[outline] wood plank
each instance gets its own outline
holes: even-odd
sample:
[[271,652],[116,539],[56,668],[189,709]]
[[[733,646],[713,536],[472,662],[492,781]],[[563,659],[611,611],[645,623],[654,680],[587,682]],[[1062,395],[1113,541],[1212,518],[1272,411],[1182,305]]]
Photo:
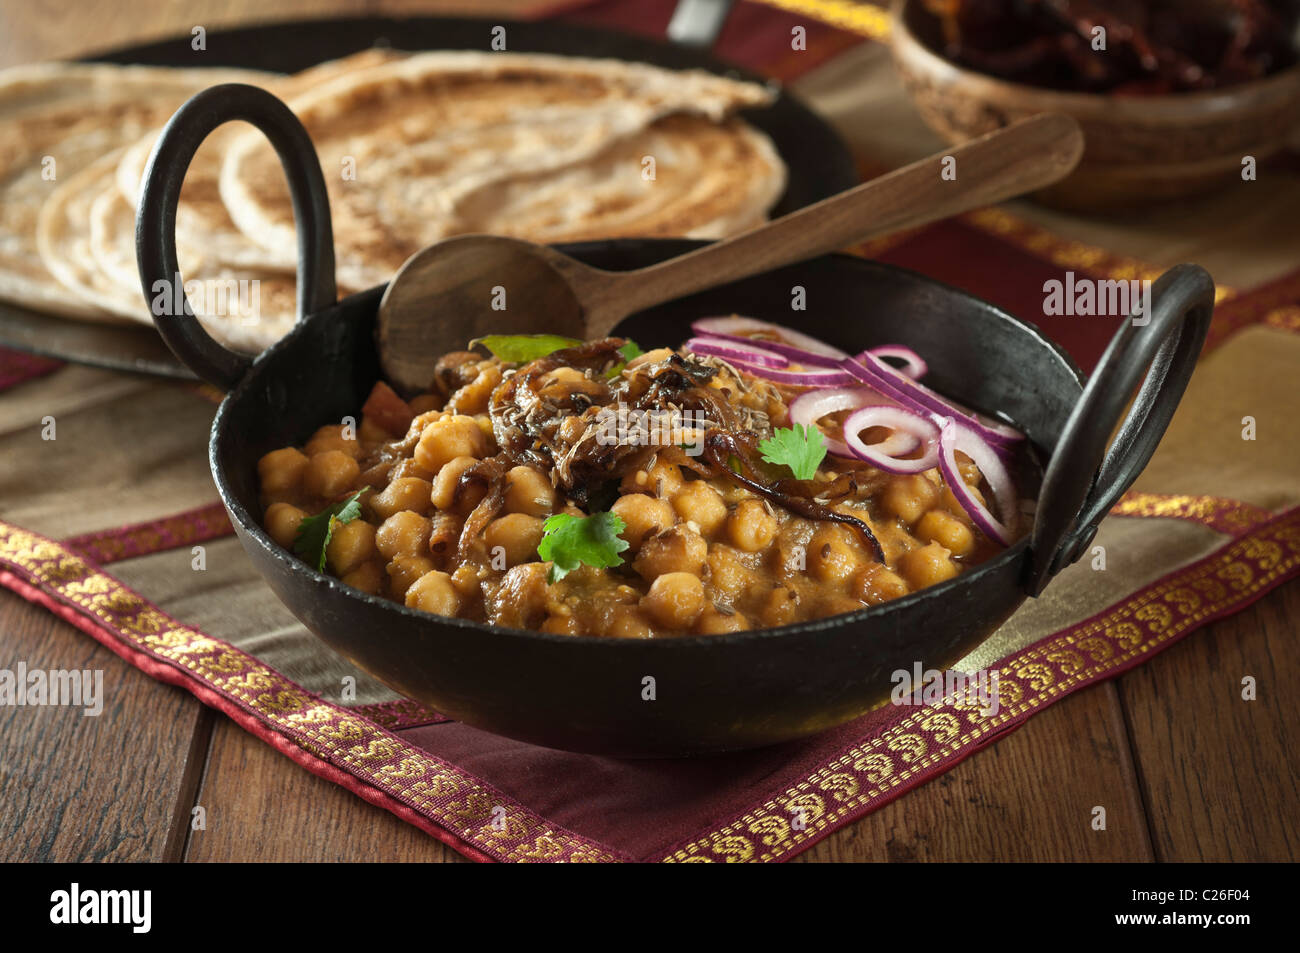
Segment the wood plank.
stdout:
[[[1244,611],[1199,631],[1119,680],[1119,696],[1128,719],[1141,788],[1148,808],[1156,857],[1163,861],[1294,861],[1300,853],[1296,824],[1300,817],[1300,774],[1295,753],[1300,749],[1300,726],[1296,719],[1295,687],[1300,678],[1300,646],[1296,620],[1300,618],[1300,580],[1289,582]],[[1244,701],[1241,696],[1244,675],[1257,679],[1257,701]]]
[[185,858],[186,862],[265,861],[301,861],[320,862],[377,861],[453,862],[465,859],[428,834],[336,785],[312,774],[222,716],[215,724],[209,762],[196,802],[205,808],[207,830],[191,831]]
[[[1147,861],[1153,857],[1115,686],[1110,682],[1082,691],[1039,713],[1016,732],[956,766],[951,771],[824,840],[796,859],[805,862],[913,861],[1002,862],[1065,861]],[[1098,805],[1106,807],[1106,831],[1092,830],[1092,808]]]
[[0,854],[0,861],[139,861],[178,860],[181,852],[174,836],[178,804],[191,800],[195,773],[191,743],[204,706],[182,690],[153,681],[81,632],[8,591],[0,592],[0,666],[13,671],[22,660],[28,669],[103,670],[104,709],[98,717],[84,717],[79,708],[0,706]]

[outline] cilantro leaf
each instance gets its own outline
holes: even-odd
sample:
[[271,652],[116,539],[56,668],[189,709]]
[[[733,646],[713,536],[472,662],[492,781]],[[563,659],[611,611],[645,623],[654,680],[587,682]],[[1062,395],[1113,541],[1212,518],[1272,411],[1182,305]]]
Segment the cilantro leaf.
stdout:
[[361,510],[359,497],[370,488],[365,486],[346,500],[333,504],[318,514],[306,517],[300,522],[293,546],[293,552],[305,560],[320,572],[325,570],[326,550],[336,526],[351,522],[360,516]]
[[625,343],[617,349],[623,360],[612,367],[605,375],[607,379],[617,376],[626,366],[628,362],[645,353],[636,342],[631,339],[625,339]]
[[760,442],[759,448],[762,459],[771,464],[787,466],[798,480],[812,479],[827,452],[824,436],[818,428],[795,423],[794,428],[777,428],[771,437]]
[[549,334],[537,334],[535,335],[487,335],[470,342],[469,347],[480,344],[502,361],[508,363],[526,363],[546,356],[558,350],[583,344],[580,340]]
[[552,561],[552,566],[548,574],[548,583],[556,582],[583,563],[598,569],[620,565],[625,561],[618,554],[627,549],[630,545],[618,535],[626,529],[626,523],[616,514],[609,512],[599,512],[586,517],[579,517],[566,513],[553,514],[543,523],[544,535],[537,551],[541,559]]

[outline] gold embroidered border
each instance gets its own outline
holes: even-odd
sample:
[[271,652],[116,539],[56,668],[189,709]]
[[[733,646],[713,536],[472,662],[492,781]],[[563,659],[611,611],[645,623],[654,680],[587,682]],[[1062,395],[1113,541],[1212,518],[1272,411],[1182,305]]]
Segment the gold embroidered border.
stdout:
[[[178,665],[204,684],[230,697],[318,759],[338,765],[362,781],[411,806],[468,843],[493,856],[509,861],[611,862],[620,859],[603,846],[554,825],[460,769],[439,760],[344,709],[317,698],[249,654],[177,622],[130,589],[62,545],[0,521],[0,562],[11,566],[44,591],[69,604],[136,648]],[[499,818],[503,821],[497,830],[491,823]]]
[[[1130,663],[1227,609],[1249,599],[1300,568],[1300,511],[1298,507],[1244,538],[1133,595],[1100,616],[1076,626],[999,663],[1000,712],[986,719],[976,707],[922,708],[867,743],[852,750],[749,813],[667,855],[664,862],[741,862],[778,860],[821,836],[874,800],[894,790],[973,743],[988,738],[1021,716],[1041,707],[1089,681]],[[792,830],[791,821],[798,813],[805,822],[803,830]]]
[[1300,334],[1300,306],[1292,306],[1277,309],[1270,312],[1266,317],[1264,323],[1273,328]]
[[[1061,267],[1068,269],[1078,268],[1111,280],[1155,280],[1167,269],[1134,257],[1117,254],[1101,247],[1062,237],[998,207],[990,207],[961,215],[962,221]],[[1237,290],[1224,285],[1216,285],[1216,303],[1237,297]]]
[[1112,516],[1147,518],[1174,518],[1188,520],[1236,537],[1271,520],[1274,514],[1264,508],[1232,499],[1201,495],[1179,495],[1144,493],[1129,490],[1110,511]]
[[891,28],[891,17],[886,9],[865,3],[848,0],[759,0],[762,4],[792,13],[809,15],[827,24],[880,41],[887,39]]

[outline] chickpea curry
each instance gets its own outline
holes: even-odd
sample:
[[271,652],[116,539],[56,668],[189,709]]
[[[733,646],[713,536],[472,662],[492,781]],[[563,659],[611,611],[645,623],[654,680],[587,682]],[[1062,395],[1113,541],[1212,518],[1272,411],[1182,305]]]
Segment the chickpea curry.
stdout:
[[357,419],[321,427],[303,446],[273,450],[258,461],[265,527],[274,540],[350,586],[434,614],[556,634],[635,638],[717,634],[784,625],[870,607],[951,578],[997,553],[1016,538],[1019,503],[1000,458],[1017,435],[1006,426],[945,403],[946,415],[925,412],[935,393],[916,382],[920,357],[902,347],[850,356],[776,325],[735,317],[701,321],[687,345],[644,352],[620,337],[582,343],[540,335],[483,339],[488,355],[466,350],[443,356],[427,391],[407,400],[378,382]]

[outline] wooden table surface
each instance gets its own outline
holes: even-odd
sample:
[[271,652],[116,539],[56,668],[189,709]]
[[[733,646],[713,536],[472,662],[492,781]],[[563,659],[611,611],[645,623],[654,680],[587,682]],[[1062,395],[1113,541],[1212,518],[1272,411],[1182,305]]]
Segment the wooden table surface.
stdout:
[[[1284,585],[1241,613],[1202,629],[1129,674],[1073,695],[1031,719],[1023,728],[936,780],[831,836],[798,858],[803,861],[912,860],[1041,860],[1294,861],[1300,854],[1296,822],[1300,790],[1293,753],[1300,748],[1294,686],[1300,683],[1299,580]],[[30,669],[104,669],[106,682],[118,687],[100,718],[83,718],[76,710],[0,708],[0,861],[229,861],[462,860],[452,850],[397,818],[301,768],[182,690],[155,682],[50,613],[0,590],[0,668],[24,660]],[[532,0],[410,2],[290,0],[171,0],[151,5],[149,18],[126,14],[117,1],[87,0],[63,5],[0,3],[0,66],[74,54],[87,50],[264,18],[348,12],[461,11],[519,13],[551,4]],[[1258,701],[1243,703],[1238,693],[1243,675],[1258,679]],[[203,806],[208,828],[190,832],[193,807]],[[1095,806],[1106,807],[1106,830],[1092,829]]]

